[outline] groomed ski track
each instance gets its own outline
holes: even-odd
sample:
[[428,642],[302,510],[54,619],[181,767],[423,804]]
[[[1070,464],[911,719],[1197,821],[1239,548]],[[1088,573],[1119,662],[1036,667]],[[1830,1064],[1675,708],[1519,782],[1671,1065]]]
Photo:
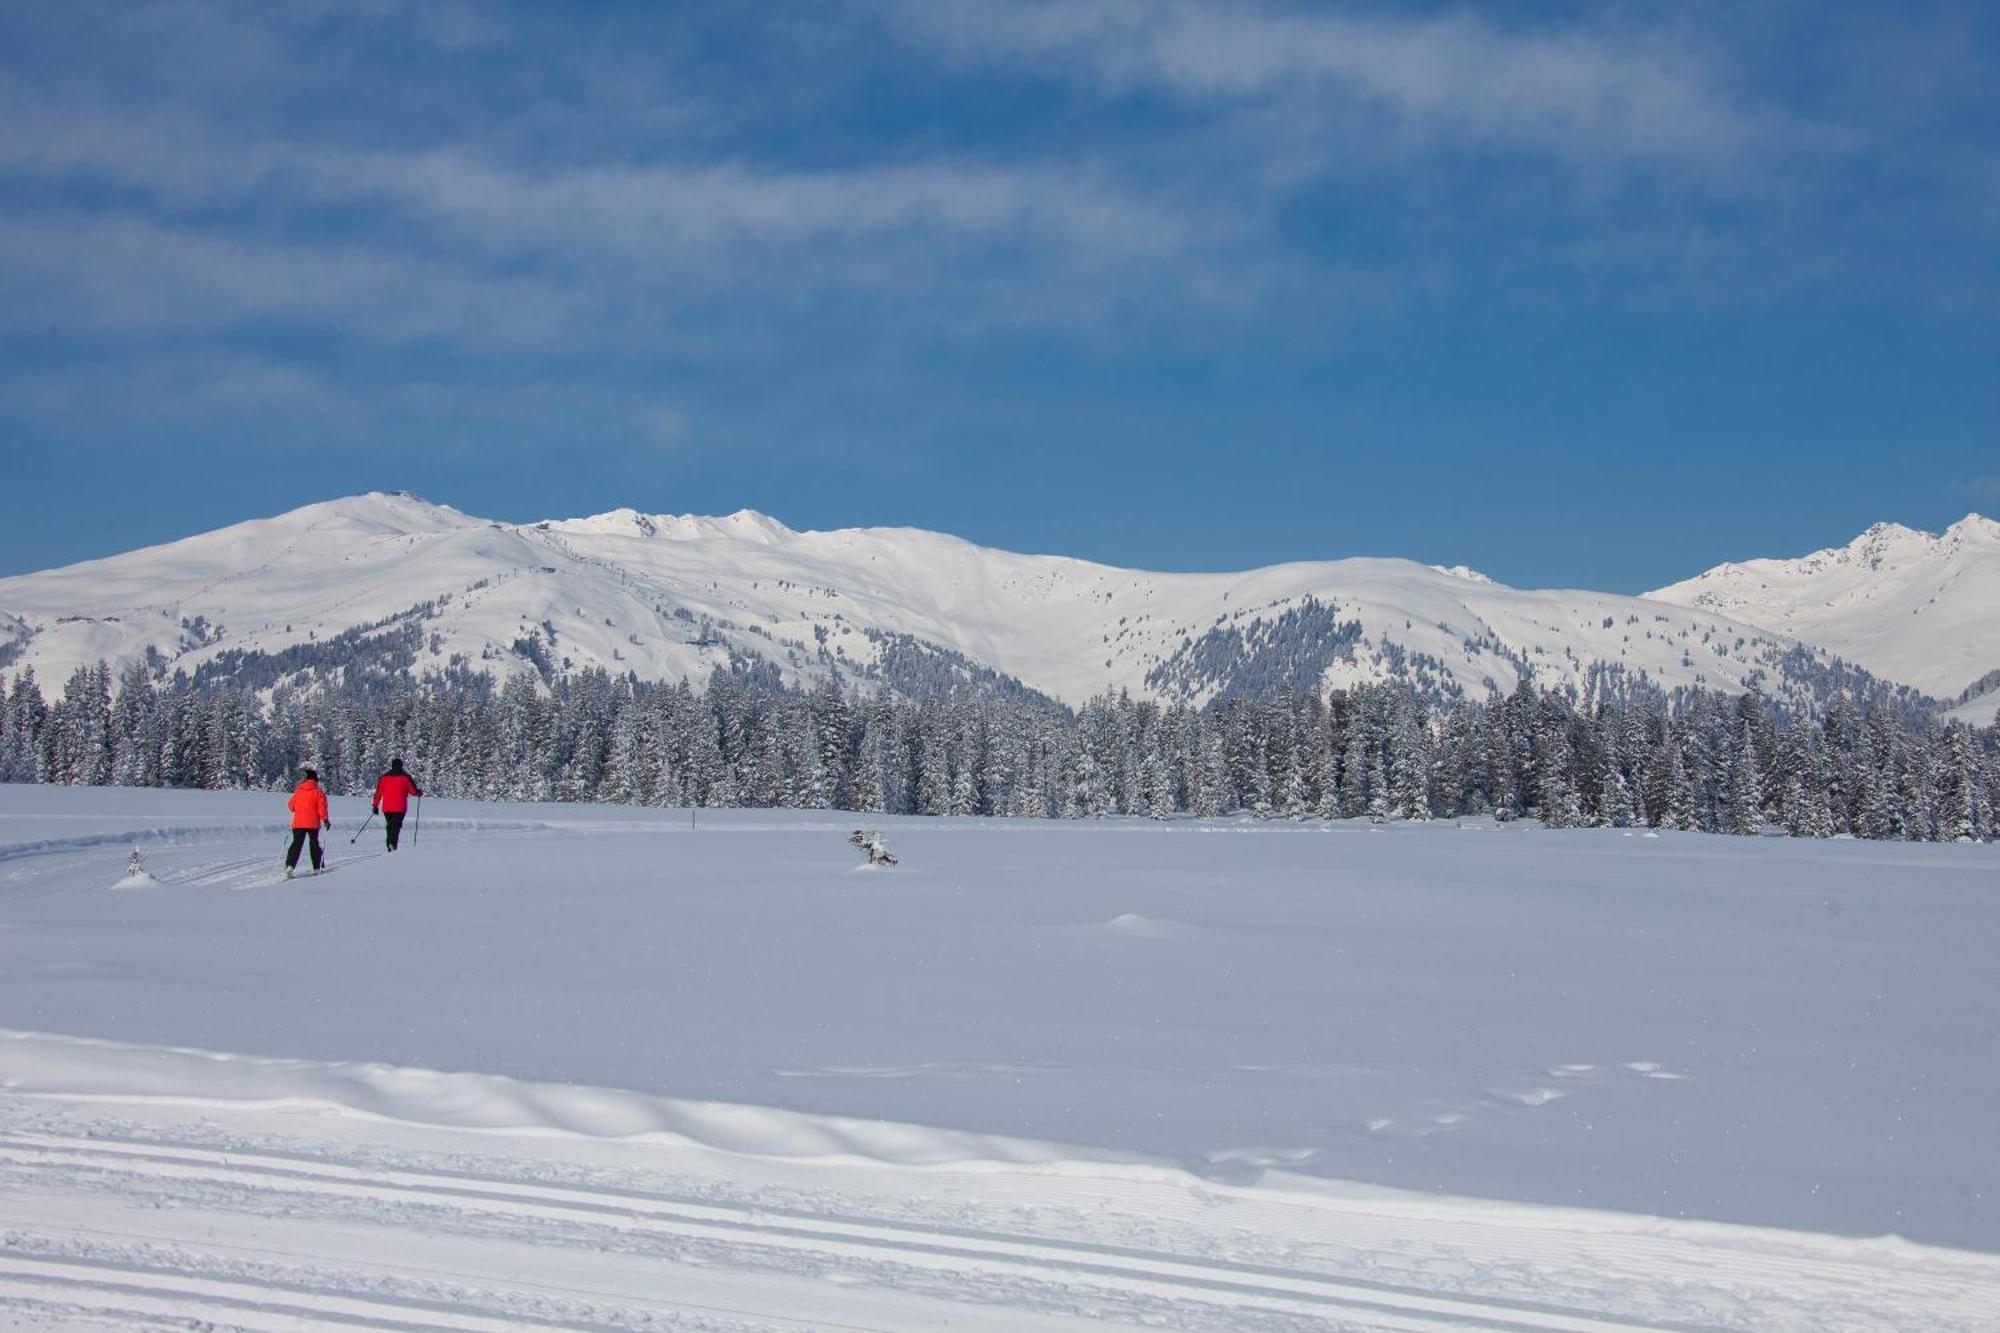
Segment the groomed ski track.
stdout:
[[2000,1303],[2000,1259],[1916,1245],[1308,1185],[1225,1186],[1156,1167],[1081,1162],[910,1165],[750,1158],[689,1145],[457,1130],[395,1123],[330,1107],[8,1095],[0,1106],[0,1311],[11,1328],[764,1329],[1171,1329],[1598,1330],[1724,1328],[1976,1328]]

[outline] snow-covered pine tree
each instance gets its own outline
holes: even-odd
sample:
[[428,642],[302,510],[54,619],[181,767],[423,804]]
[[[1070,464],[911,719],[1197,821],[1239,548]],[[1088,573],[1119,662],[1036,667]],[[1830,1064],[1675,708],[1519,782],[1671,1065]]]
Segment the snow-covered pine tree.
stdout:
[[1467,710],[1457,703],[1444,710],[1440,724],[1433,783],[1435,795],[1434,813],[1448,818],[1464,814],[1471,806],[1469,785],[1472,768],[1470,751],[1472,734],[1468,724]]
[[1941,758],[1938,763],[1939,792],[1937,800],[1938,836],[1946,841],[1969,842],[1977,840],[1981,834],[1980,764],[1974,750],[1969,728],[1955,721],[1945,732]]
[[1631,787],[1626,778],[1618,751],[1608,745],[1600,754],[1600,766],[1598,808],[1599,819],[1606,825],[1615,828],[1627,828],[1640,821]]
[[[1350,692],[1348,706],[1345,712],[1345,734],[1340,767],[1340,815],[1350,818],[1368,814],[1378,793],[1370,785],[1381,766],[1378,761],[1375,714],[1370,693]],[[1383,815],[1387,813],[1386,793],[1382,793]]]
[[1232,782],[1224,736],[1218,728],[1204,727],[1200,734],[1202,756],[1200,785],[1193,812],[1205,818],[1214,818],[1229,810],[1237,808],[1239,803]]
[[1901,836],[1908,841],[1932,840],[1938,836],[1938,765],[1934,729],[1926,723],[1907,737],[1903,747],[1897,792]]
[[1389,781],[1391,807],[1398,818],[1422,821],[1431,819],[1431,781],[1434,759],[1432,737],[1428,721],[1413,696],[1403,691],[1392,706],[1395,732]]
[[[144,663],[134,662],[122,672],[111,716],[113,759],[110,779],[115,785],[138,787],[158,785],[160,740],[158,697]],[[0,771],[4,771],[6,761],[0,757]]]
[[1525,813],[1528,803],[1511,737],[1507,728],[1505,702],[1496,694],[1490,694],[1484,709],[1484,718],[1478,729],[1484,764],[1484,784],[1494,811],[1515,814]]
[[916,724],[915,739],[917,747],[916,812],[927,815],[944,815],[950,812],[951,789],[949,744],[945,729],[942,706],[933,696],[920,703]]
[[[1569,732],[1563,721],[1563,710],[1550,702],[1537,708],[1541,715],[1537,730],[1533,767],[1537,777],[1537,812],[1543,824],[1551,828],[1571,828],[1582,822],[1580,794],[1575,780]],[[1553,700],[1556,696],[1544,696],[1545,700]]]
[[1274,705],[1268,719],[1270,732],[1274,738],[1273,761],[1273,805],[1276,813],[1291,819],[1304,818],[1312,812],[1304,754],[1304,728],[1297,708]]
[[972,816],[987,812],[983,804],[984,768],[988,742],[982,717],[968,694],[962,694],[953,702],[948,719],[951,732],[949,749],[951,780],[949,813],[958,816]]
[[1731,754],[1725,832],[1740,836],[1752,836],[1760,831],[1763,818],[1763,803],[1754,723],[1749,719],[1740,719],[1736,746]]
[[4,730],[0,730],[0,781],[32,783],[49,781],[51,768],[46,747],[48,707],[42,695],[32,666],[26,666],[15,678],[7,693]]
[[1155,750],[1147,753],[1141,763],[1141,783],[1147,818],[1162,821],[1175,813],[1175,802],[1169,769],[1163,756]]
[[1667,800],[1660,827],[1676,830],[1697,831],[1702,829],[1705,804],[1693,773],[1686,762],[1685,745],[1677,738],[1670,742],[1670,761]]

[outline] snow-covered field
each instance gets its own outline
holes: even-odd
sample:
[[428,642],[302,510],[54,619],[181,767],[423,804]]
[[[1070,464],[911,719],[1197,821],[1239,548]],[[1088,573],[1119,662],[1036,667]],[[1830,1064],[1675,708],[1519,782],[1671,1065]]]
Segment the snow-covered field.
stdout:
[[[0,1323],[13,1326],[788,1328],[1994,1328],[2000,1310],[2000,1014],[1990,955],[2000,935],[2000,849],[1477,827],[883,821],[901,867],[860,870],[847,815],[662,811],[431,803],[397,855],[350,837],[366,807],[336,799],[332,874],[287,884],[278,877],[282,796],[0,786]],[[159,884],[115,892],[135,842]]]

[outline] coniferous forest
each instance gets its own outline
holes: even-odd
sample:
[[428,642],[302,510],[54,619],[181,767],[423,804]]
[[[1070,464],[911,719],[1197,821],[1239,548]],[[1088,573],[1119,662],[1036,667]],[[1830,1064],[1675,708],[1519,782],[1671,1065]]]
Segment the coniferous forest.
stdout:
[[968,689],[914,700],[844,689],[834,681],[790,688],[769,671],[715,671],[705,686],[647,684],[594,669],[546,681],[526,670],[497,685],[487,674],[254,691],[155,678],[141,665],[115,677],[105,665],[77,670],[50,704],[30,671],[13,678],[0,711],[0,781],[279,790],[309,764],[335,794],[364,795],[391,756],[401,756],[433,795],[476,799],[839,809],[875,813],[1063,818],[1241,814],[1290,819],[1532,816],[1551,826],[1642,826],[1727,833],[1949,841],[2000,837],[2000,727],[1976,729],[1882,699],[1834,702],[1811,717],[1785,711],[1760,696],[1625,687],[1589,700],[1523,685],[1481,700],[1428,699],[1404,683],[1218,699],[1201,708],[1102,696],[1074,712],[1037,695]]

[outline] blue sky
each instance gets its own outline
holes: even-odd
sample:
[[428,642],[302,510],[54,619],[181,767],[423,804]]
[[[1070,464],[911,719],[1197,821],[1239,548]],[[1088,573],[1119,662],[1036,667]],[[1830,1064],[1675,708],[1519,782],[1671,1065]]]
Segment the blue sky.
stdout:
[[1886,518],[1935,529],[2000,497],[2000,19],[1991,5],[1700,4],[1264,5],[857,0],[842,5],[70,2],[0,2],[0,573],[48,567],[364,489],[402,489],[511,521],[612,509],[769,512],[798,527],[908,522],[1003,545],[1162,568],[1218,568],[1365,553],[1469,563],[1511,583],[1643,590],[1731,557],[1805,552]]

